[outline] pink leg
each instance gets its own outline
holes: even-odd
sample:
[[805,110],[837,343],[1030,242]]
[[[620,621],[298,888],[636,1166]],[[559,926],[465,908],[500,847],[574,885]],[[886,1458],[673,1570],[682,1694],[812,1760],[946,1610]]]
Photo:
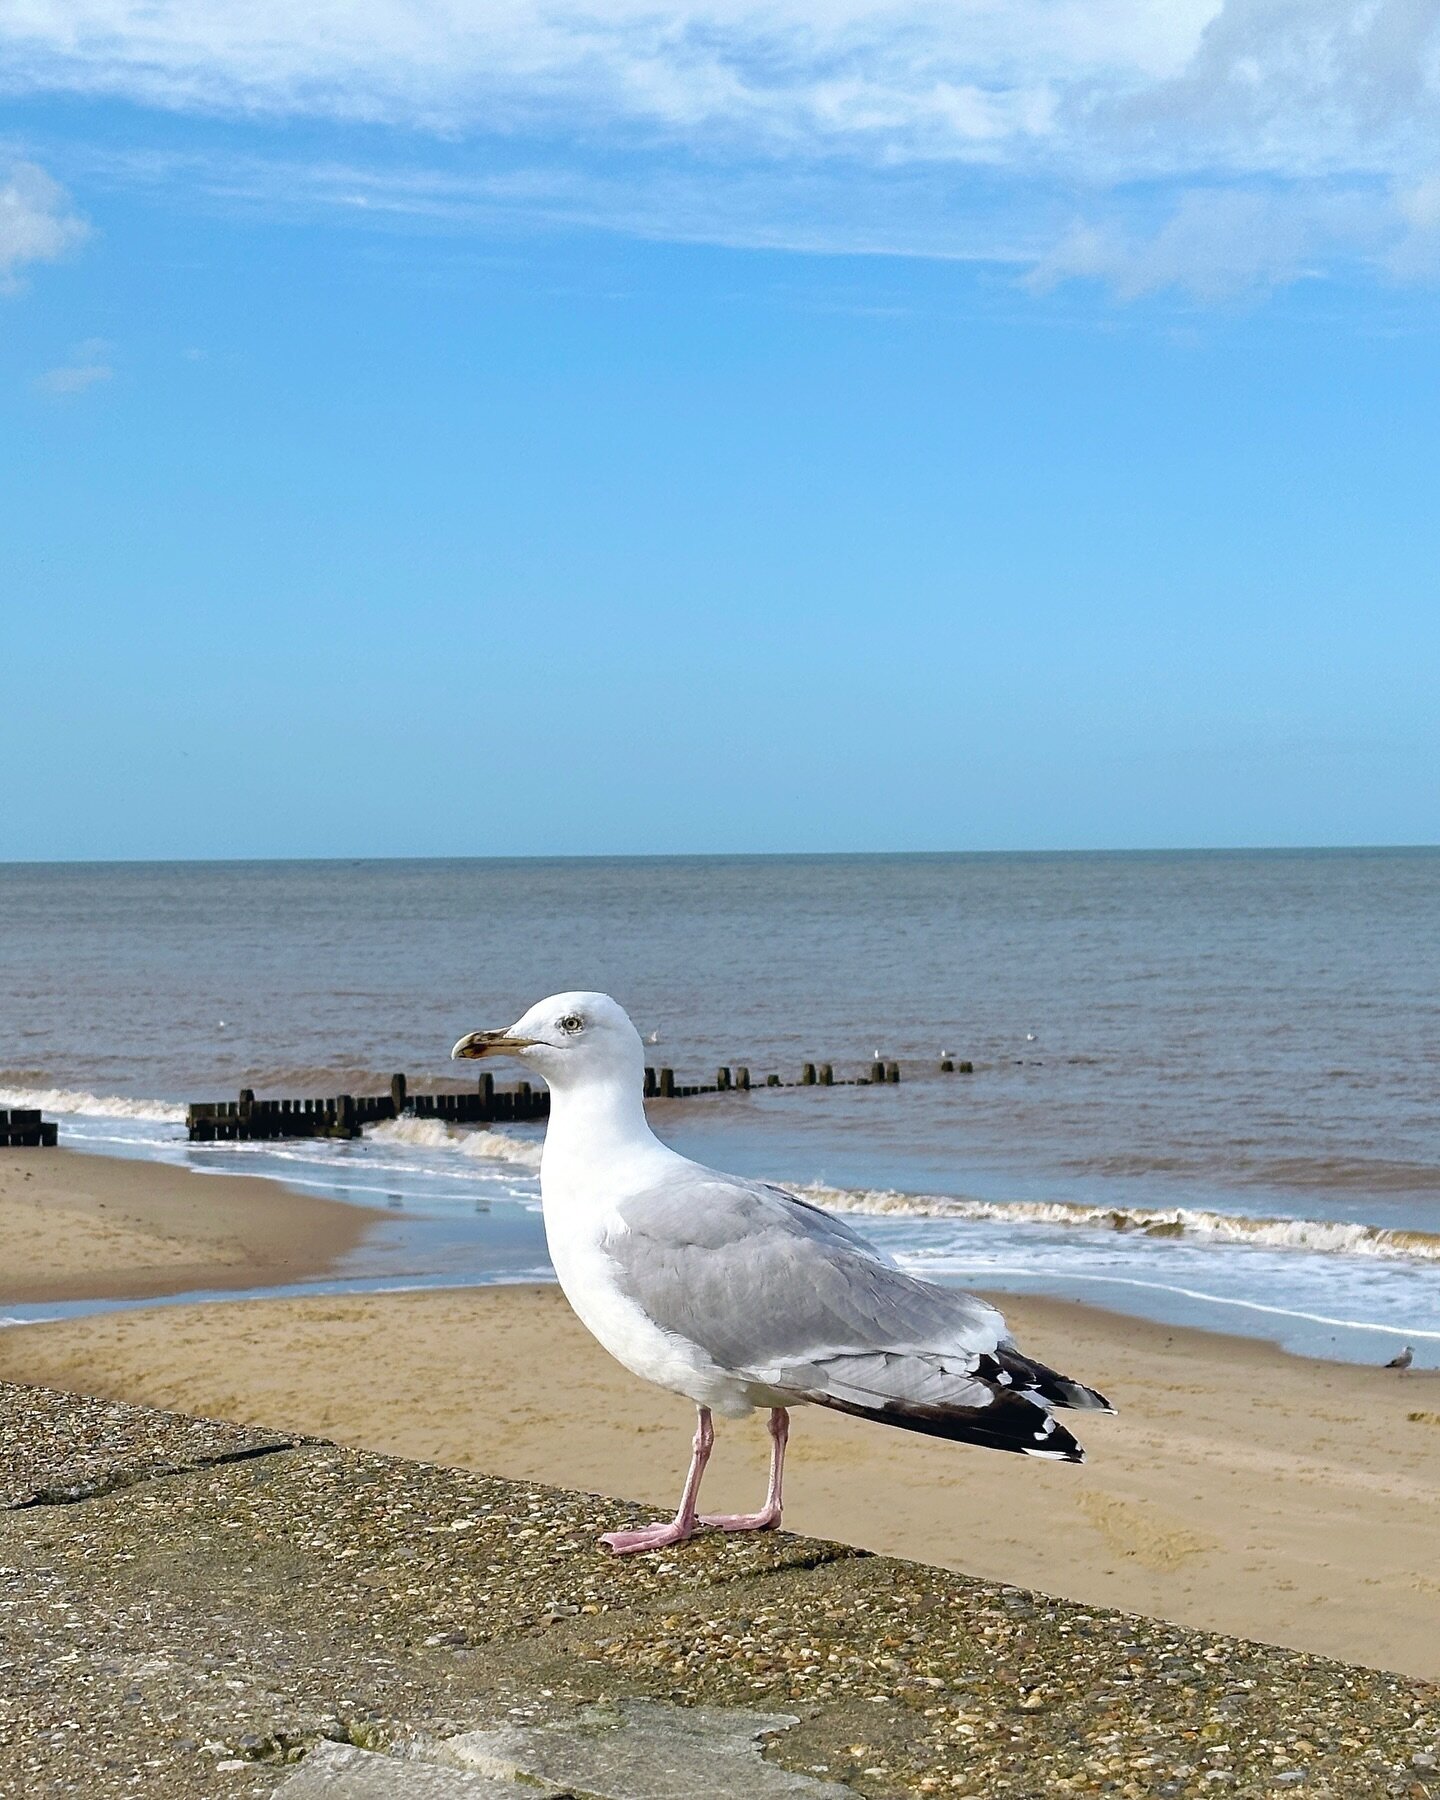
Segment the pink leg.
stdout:
[[625,1555],[681,1544],[694,1535],[699,1521],[696,1508],[701,1481],[713,1447],[714,1436],[711,1411],[707,1408],[699,1407],[691,1462],[676,1516],[672,1522],[639,1529],[604,1534],[599,1541],[616,1554]]
[[749,1515],[706,1515],[701,1522],[705,1525],[729,1532],[758,1531],[779,1527],[782,1511],[782,1485],[785,1450],[788,1439],[788,1412],[783,1408],[773,1408],[768,1427],[772,1442],[769,1484],[765,1506],[760,1512]]

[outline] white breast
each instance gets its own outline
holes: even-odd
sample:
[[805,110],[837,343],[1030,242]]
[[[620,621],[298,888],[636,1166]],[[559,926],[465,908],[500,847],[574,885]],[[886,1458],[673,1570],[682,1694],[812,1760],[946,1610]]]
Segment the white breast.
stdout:
[[657,1325],[619,1286],[614,1262],[602,1245],[608,1229],[623,1230],[618,1220],[608,1220],[603,1212],[555,1201],[547,1193],[544,1212],[548,1249],[562,1290],[581,1322],[613,1357],[638,1377],[734,1418],[753,1410],[746,1385],[719,1368],[699,1346]]

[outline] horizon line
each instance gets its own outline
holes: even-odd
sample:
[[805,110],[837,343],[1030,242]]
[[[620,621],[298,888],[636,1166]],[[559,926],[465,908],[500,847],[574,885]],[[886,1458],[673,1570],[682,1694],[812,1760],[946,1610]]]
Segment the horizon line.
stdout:
[[123,868],[181,866],[348,865],[378,863],[502,863],[744,861],[829,861],[862,859],[1073,858],[1285,855],[1408,854],[1440,852],[1440,842],[1362,843],[1333,844],[1252,844],[954,849],[934,850],[912,849],[760,851],[638,851],[289,855],[0,858],[0,870],[43,868]]

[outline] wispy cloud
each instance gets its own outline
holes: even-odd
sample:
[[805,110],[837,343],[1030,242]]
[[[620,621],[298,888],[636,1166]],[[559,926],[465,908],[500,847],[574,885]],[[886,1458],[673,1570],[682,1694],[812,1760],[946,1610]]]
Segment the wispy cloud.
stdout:
[[175,109],[357,119],[443,131],[512,130],[541,122],[618,127],[755,145],[758,136],[775,153],[808,154],[825,145],[868,145],[874,154],[965,155],[985,145],[1046,135],[1057,99],[1078,81],[1148,79],[1179,72],[1214,0],[1176,0],[1161,23],[1137,0],[983,0],[960,9],[946,0],[737,0],[615,0],[570,7],[519,0],[416,6],[408,0],[213,0],[18,0],[6,13],[8,84],[15,88],[117,95]]
[[[237,120],[316,120],[387,128],[341,181],[336,163],[309,170],[299,188],[313,203],[456,220],[480,210],[722,241],[1029,260],[1038,286],[1088,277],[1131,297],[1176,287],[1202,298],[1259,291],[1347,262],[1388,278],[1427,279],[1440,272],[1440,204],[1431,199],[1440,129],[1440,0],[907,0],[599,0],[567,8],[537,1],[210,0],[14,0],[0,29],[10,90],[119,97],[173,114]],[[264,184],[262,146],[236,176],[253,197]]]
[[0,179],[0,293],[13,293],[22,285],[19,271],[29,264],[56,260],[80,244],[88,234],[88,225],[71,211],[65,190],[35,163],[16,161]]
[[1186,190],[1171,199],[1161,217],[1129,223],[1114,216],[1100,223],[1075,222],[1026,275],[1026,285],[1040,293],[1072,279],[1106,282],[1122,300],[1133,300],[1172,288],[1206,303],[1256,295],[1334,266],[1338,260],[1374,259],[1389,242],[1397,247],[1406,235],[1396,209],[1386,196],[1368,192],[1294,187],[1271,190],[1230,186]]
[[57,399],[74,397],[112,379],[115,371],[107,359],[112,348],[106,340],[91,338],[73,346],[69,362],[46,371],[35,378],[32,384],[37,391]]

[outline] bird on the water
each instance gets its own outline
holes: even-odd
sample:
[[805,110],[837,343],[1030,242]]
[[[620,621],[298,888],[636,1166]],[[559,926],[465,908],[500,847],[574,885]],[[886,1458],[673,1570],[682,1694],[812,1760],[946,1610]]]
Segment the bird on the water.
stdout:
[[1407,1344],[1402,1351],[1384,1365],[1388,1369],[1403,1371],[1407,1370],[1412,1366],[1414,1353],[1413,1347]]
[[[674,1520],[601,1537],[619,1555],[684,1543],[704,1526],[735,1533],[779,1526],[790,1407],[811,1403],[929,1435],[1051,1460],[1080,1462],[1084,1452],[1054,1409],[1112,1410],[1102,1395],[1019,1352],[999,1312],[983,1299],[909,1275],[841,1220],[777,1186],[709,1169],[666,1147],[651,1132],[643,1107],[644,1045],[623,1008],[603,993],[569,992],[542,999],[509,1028],[471,1032],[453,1046],[453,1058],[513,1055],[548,1081],[552,1104],[541,1163],[543,1213],[550,1256],[562,1289],[581,1321],[620,1363],[643,1379],[693,1400],[698,1416],[691,1461]],[[759,1407],[769,1409],[770,1473],[765,1503],[755,1514],[701,1515],[697,1502],[713,1442],[713,1413],[741,1418]]]

